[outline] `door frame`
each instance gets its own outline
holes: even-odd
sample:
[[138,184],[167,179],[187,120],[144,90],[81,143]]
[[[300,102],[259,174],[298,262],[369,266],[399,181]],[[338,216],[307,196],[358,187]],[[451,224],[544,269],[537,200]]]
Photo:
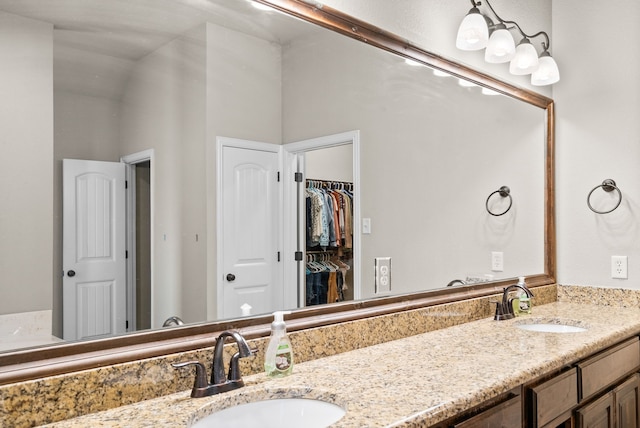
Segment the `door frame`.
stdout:
[[305,307],[304,295],[305,279],[304,269],[299,269],[302,262],[295,261],[294,256],[296,251],[306,251],[301,241],[304,234],[303,222],[299,220],[300,205],[298,204],[299,188],[293,178],[299,164],[299,155],[304,155],[305,152],[348,144],[352,144],[353,159],[352,164],[354,193],[353,210],[353,256],[354,300],[362,299],[361,280],[362,274],[361,253],[362,249],[361,240],[361,194],[360,171],[360,130],[354,130],[340,133],[284,144],[284,171],[284,210],[283,215],[284,225],[297,224],[296,228],[289,227],[283,228],[284,274],[284,282],[286,290],[296,289],[298,307]]
[[136,318],[136,206],[135,170],[135,164],[150,161],[150,216],[149,220],[150,236],[150,261],[151,315],[151,320],[154,320],[154,247],[154,199],[155,165],[154,159],[155,155],[154,149],[149,149],[120,157],[120,162],[125,163],[125,178],[128,184],[126,194],[126,247],[128,252],[128,256],[126,262],[127,268],[126,287],[128,331],[137,331]]
[[[216,196],[215,221],[216,261],[215,278],[213,282],[216,291],[208,294],[208,308],[216,308],[216,318],[222,313],[224,280],[223,259],[224,244],[222,239],[223,201],[223,165],[222,152],[225,147],[272,152],[278,155],[278,171],[282,171],[282,146],[276,144],[228,137],[216,136]],[[282,186],[277,186],[276,192],[277,196],[278,218],[276,235],[278,241],[276,247],[282,249],[283,214],[282,216],[283,193]],[[277,274],[276,281],[283,281],[284,273],[284,263],[280,262],[280,266],[275,266],[274,270]],[[288,296],[287,284],[284,282],[284,308],[290,307]],[[210,300],[215,295],[215,303]],[[212,316],[208,309],[208,317]],[[211,242],[210,236],[206,242]]]

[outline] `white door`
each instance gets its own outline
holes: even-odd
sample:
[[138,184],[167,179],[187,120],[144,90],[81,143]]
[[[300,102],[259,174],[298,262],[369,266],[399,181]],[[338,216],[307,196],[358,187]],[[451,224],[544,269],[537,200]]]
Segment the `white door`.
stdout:
[[219,188],[221,194],[218,210],[221,214],[218,228],[218,236],[221,241],[218,269],[218,318],[237,317],[243,315],[242,305],[250,305],[252,315],[284,309],[284,287],[282,281],[279,249],[280,241],[279,210],[281,194],[278,175],[280,146],[219,137],[218,142]]
[[[360,205],[360,131],[349,131],[338,134],[334,134],[286,144],[283,145],[285,161],[284,166],[284,177],[293,177],[295,172],[307,173],[305,163],[305,153],[339,146],[350,145],[352,149],[352,164],[351,168],[353,185],[353,295],[354,300],[362,299],[361,280],[362,275],[361,260]],[[304,251],[305,227],[305,211],[306,213],[304,191],[300,186],[292,184],[292,181],[285,181],[284,199],[285,213],[285,229],[283,249],[285,253],[292,253],[296,251]],[[298,284],[298,303],[300,307],[305,307],[305,266],[288,258],[284,258],[284,270],[287,276],[286,283]],[[298,229],[290,225],[297,221]]]
[[63,167],[63,339],[68,340],[77,340],[124,333],[126,329],[126,252],[125,164],[119,163],[64,159]]

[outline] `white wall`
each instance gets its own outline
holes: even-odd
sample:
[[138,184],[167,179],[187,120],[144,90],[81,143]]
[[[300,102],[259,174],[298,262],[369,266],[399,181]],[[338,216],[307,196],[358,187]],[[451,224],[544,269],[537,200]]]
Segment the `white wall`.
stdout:
[[[629,288],[640,288],[640,209],[639,205],[640,169],[638,164],[640,157],[640,78],[640,56],[631,44],[640,34],[640,2],[626,0],[607,6],[574,0],[529,2],[522,0],[493,0],[492,4],[502,17],[518,21],[526,31],[546,30],[551,37],[551,52],[560,67],[561,81],[551,87],[533,88],[538,92],[553,97],[556,103],[556,147],[558,283]],[[502,66],[485,64],[479,53],[457,51],[454,46],[454,36],[458,23],[470,6],[467,0],[406,0],[402,2],[390,2],[386,0],[324,0],[324,4],[337,8],[406,38],[427,49],[495,75],[520,86],[528,86],[526,78],[510,76]],[[593,214],[586,206],[587,193],[606,178],[613,178],[619,184],[624,196],[622,205],[613,213],[606,215]],[[629,259],[629,280],[610,279],[610,259],[611,255],[627,255]],[[606,30],[598,31],[607,22]]]
[[[152,238],[153,248],[152,277],[152,327],[159,327],[169,316],[179,316],[187,322],[204,319],[204,297],[194,299],[188,311],[184,311],[185,294],[199,286],[204,296],[204,264],[194,265],[193,260],[204,260],[207,250],[201,245],[202,255],[185,241],[195,241],[195,234],[205,235],[204,223],[188,222],[195,216],[203,219],[202,205],[190,205],[192,201],[204,197],[204,184],[192,179],[189,170],[203,171],[204,145],[206,84],[199,70],[204,70],[204,26],[185,37],[176,39],[138,61],[128,82],[122,102],[121,154],[130,154],[154,148],[152,171],[153,198],[152,202],[153,222]],[[183,250],[188,247],[190,252],[183,256]]]
[[338,146],[305,152],[304,158],[305,160],[305,177],[320,180],[331,180],[336,181],[353,182],[353,148],[351,144],[347,144]]
[[281,141],[280,47],[212,24],[204,24],[148,55],[137,63],[125,91],[122,114],[122,155],[152,148],[155,150],[152,181],[154,186],[153,275],[153,327],[159,327],[166,318],[176,315],[189,323],[215,317],[215,301],[208,298],[215,294],[216,277],[215,203],[215,136],[224,136],[274,142]]
[[207,146],[206,150],[207,220],[207,247],[209,251],[206,262],[207,268],[207,302],[208,310],[206,319],[211,320],[217,318],[216,288],[218,280],[216,252],[217,245],[216,226],[216,188],[217,182],[216,169],[216,136],[222,136],[280,144],[282,140],[281,46],[212,24],[207,24]]
[[[361,200],[362,216],[372,220],[372,233],[362,236],[362,297],[372,297],[374,257],[391,256],[393,261],[393,292],[408,292],[443,287],[451,280],[477,274],[494,274],[496,279],[543,272],[543,250],[544,114],[541,109],[503,97],[481,95],[479,88],[461,88],[456,79],[434,77],[429,68],[407,66],[402,59],[332,33],[321,33],[308,39],[298,38],[283,50],[284,140],[288,142],[356,129],[360,130],[362,195]],[[511,187],[515,206],[503,217],[491,217],[485,210],[486,197],[503,185]],[[491,251],[504,252],[505,268],[503,272],[490,272]]]
[[[562,80],[554,86],[554,95],[557,105],[557,197],[559,282],[565,284],[591,285],[630,288],[640,288],[640,52],[632,43],[640,38],[640,2],[633,0],[623,0],[606,5],[574,0],[553,2],[553,21],[555,40],[554,52],[561,71]],[[607,178],[615,179],[623,194],[623,202],[617,210],[607,215],[596,215],[586,207],[587,192]],[[627,255],[629,262],[629,280],[610,278],[610,260],[612,255]],[[599,189],[595,196],[605,195]]]
[[51,25],[0,12],[0,96],[4,102],[0,108],[0,193],[2,200],[0,204],[0,296],[0,314],[6,314],[51,309],[52,301],[51,279],[53,272],[53,185],[51,181],[53,174],[53,29]]

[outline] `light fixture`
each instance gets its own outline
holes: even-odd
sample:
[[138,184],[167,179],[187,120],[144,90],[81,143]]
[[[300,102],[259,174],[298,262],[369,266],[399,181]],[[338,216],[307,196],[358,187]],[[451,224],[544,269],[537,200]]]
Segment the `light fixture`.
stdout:
[[405,64],[416,67],[419,66],[423,66],[423,64],[417,61],[413,60],[409,58],[405,58]]
[[511,74],[518,75],[523,75],[530,74],[537,70],[539,62],[538,58],[538,54],[536,50],[530,42],[525,36],[517,46],[514,58],[511,60],[509,69]]
[[496,24],[496,26],[489,39],[485,52],[485,61],[491,63],[500,63],[509,62],[515,55],[516,48],[515,46],[515,42],[511,34],[503,23]]
[[456,46],[458,49],[470,51],[486,48],[489,37],[489,31],[487,22],[474,3],[474,6],[465,17],[459,27],[456,42]]
[[255,8],[259,10],[268,11],[273,11],[273,8],[267,5],[255,2],[251,2],[251,5]]
[[460,86],[469,88],[479,86],[473,82],[469,81],[465,79],[458,78],[458,83]]
[[537,86],[541,86],[553,84],[559,81],[560,77],[558,67],[555,61],[546,50],[540,55],[538,68],[531,76],[531,84]]
[[[531,74],[531,84],[537,86],[553,84],[559,81],[559,71],[556,63],[549,53],[550,41],[548,34],[543,31],[530,35],[523,31],[517,22],[502,19],[495,11],[488,0],[483,0],[491,14],[495,18],[496,24],[486,13],[480,10],[481,1],[471,0],[472,7],[460,25],[456,40],[456,47],[462,50],[480,50],[485,48],[485,61],[491,63],[509,63],[510,74],[519,75]],[[544,37],[542,44],[542,52],[539,56],[531,40],[538,37]],[[516,48],[512,32],[517,33],[520,42]]]

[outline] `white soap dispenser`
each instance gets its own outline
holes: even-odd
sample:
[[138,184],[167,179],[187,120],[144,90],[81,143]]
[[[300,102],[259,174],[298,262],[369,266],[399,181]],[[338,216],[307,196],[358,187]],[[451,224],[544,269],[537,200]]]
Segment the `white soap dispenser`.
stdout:
[[266,375],[270,377],[283,377],[291,374],[294,365],[292,347],[286,333],[286,325],[283,318],[284,314],[290,314],[290,311],[277,311],[273,313],[274,319],[271,325],[271,334],[265,355],[265,360],[264,365]]
[[[531,300],[527,293],[521,290],[521,292],[518,298],[519,302],[519,314],[532,314],[532,305]],[[525,282],[525,277],[519,277],[518,285],[524,288],[527,288]]]

